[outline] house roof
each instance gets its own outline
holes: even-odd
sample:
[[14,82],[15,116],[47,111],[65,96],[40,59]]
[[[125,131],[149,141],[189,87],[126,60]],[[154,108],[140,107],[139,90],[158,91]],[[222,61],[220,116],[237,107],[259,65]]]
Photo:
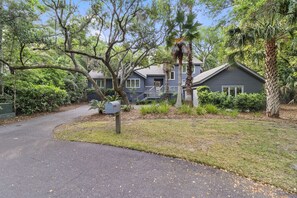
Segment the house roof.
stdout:
[[162,66],[152,65],[154,66],[151,66],[147,68],[139,69],[135,70],[135,74],[136,73],[144,77],[145,78],[147,78],[147,76],[152,75],[157,76],[155,75],[164,76],[165,74],[165,73]]
[[265,79],[260,75],[256,72],[244,65],[239,63],[235,63],[231,64],[230,63],[226,63],[226,64],[220,66],[209,70],[202,73],[193,78],[193,85],[198,85],[204,82],[220,73],[225,70],[231,66],[237,66],[239,67],[250,74],[254,76],[260,80],[264,82],[265,82]]
[[[139,75],[146,79],[148,75],[149,76],[164,76],[165,74],[164,70],[163,69],[163,65],[152,65],[152,66],[145,68],[136,68],[134,72]],[[93,78],[107,78],[102,72],[98,71],[91,70],[93,71],[89,72],[90,76]],[[193,59],[193,63],[196,64],[201,64],[202,62],[196,58],[194,56]],[[183,61],[183,63],[188,63],[185,61]],[[183,59],[186,60],[188,59]]]
[[95,71],[93,70],[89,72],[90,75],[93,79],[98,78],[105,78],[104,74],[100,71]]

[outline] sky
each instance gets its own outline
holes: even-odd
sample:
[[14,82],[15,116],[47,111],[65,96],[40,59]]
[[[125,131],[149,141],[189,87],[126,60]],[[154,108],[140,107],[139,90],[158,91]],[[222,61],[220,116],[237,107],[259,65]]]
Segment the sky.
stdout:
[[[212,17],[207,14],[207,8],[202,6],[201,5],[198,9],[197,18],[199,22],[200,23],[204,26],[213,26],[217,23],[217,19],[216,19]],[[90,3],[86,1],[78,0],[72,0],[72,2],[79,5],[79,12],[83,15],[85,14],[88,9],[90,5]]]

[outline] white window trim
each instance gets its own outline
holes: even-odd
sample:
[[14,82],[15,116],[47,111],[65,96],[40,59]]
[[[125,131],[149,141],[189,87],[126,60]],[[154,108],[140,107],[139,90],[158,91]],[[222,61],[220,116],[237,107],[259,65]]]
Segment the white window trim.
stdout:
[[[193,70],[192,72],[194,75],[195,71],[195,67],[196,67],[194,63],[193,65]],[[184,71],[186,72],[182,71],[182,74],[187,74],[187,64],[186,66],[186,71]],[[183,68],[182,69],[183,71]]]
[[[100,88],[106,88],[106,79],[96,79],[96,82],[99,87]],[[99,85],[98,84],[98,80],[103,80],[103,87],[102,87]]]
[[[168,80],[175,80],[175,72],[176,71],[171,71],[169,73],[168,79]],[[172,72],[174,73],[173,77],[174,75],[174,78],[172,79],[169,78],[170,76],[171,78],[171,72]]]
[[224,88],[228,88],[228,96],[230,96],[230,87],[234,87],[235,89],[235,96],[239,95],[238,94],[237,91],[237,87],[241,87],[242,91],[241,93],[244,93],[244,85],[222,85],[221,91],[224,92]]
[[[141,84],[140,78],[128,78],[126,81],[126,88],[130,88],[128,89],[135,88],[140,88],[141,87],[140,82]],[[139,81],[139,86],[137,87],[128,87],[127,84],[128,80],[137,80]],[[135,82],[136,82],[137,81],[135,81]],[[131,84],[131,83],[130,82],[130,84]],[[136,83],[135,84],[136,86]]]

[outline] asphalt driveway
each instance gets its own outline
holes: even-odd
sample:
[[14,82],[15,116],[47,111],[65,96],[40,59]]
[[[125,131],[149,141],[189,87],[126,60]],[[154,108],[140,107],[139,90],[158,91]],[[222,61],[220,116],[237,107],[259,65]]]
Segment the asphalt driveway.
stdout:
[[297,197],[296,195],[287,194],[280,190],[267,186],[258,184],[248,179],[220,170],[205,166],[184,161],[141,152],[107,146],[84,143],[65,142],[53,140],[52,131],[57,125],[71,121],[80,116],[96,113],[88,110],[88,106],[82,106],[76,109],[40,117],[30,120],[6,126],[0,126],[0,198],[18,198],[67,197],[71,198],[82,197],[191,197],[281,197]]

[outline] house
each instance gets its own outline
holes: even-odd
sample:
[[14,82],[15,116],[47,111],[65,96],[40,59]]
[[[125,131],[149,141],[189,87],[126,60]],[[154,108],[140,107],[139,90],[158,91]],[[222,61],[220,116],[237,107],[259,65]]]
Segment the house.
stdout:
[[212,92],[225,92],[229,95],[235,96],[240,93],[258,93],[264,90],[265,79],[260,75],[256,72],[242,64],[238,63],[234,63],[230,64],[228,63],[223,65],[204,72],[194,77],[193,82],[193,89],[195,89],[199,86],[208,86]]
[[[165,91],[166,83],[168,79],[169,92],[172,94],[177,93],[178,81],[178,64],[174,64],[171,70],[168,74],[168,78],[165,73],[163,65],[157,66],[158,65],[151,66],[147,68],[137,68],[131,75],[127,80],[125,86],[125,92],[127,93],[129,100],[134,102],[136,101],[150,99],[156,99],[160,98]],[[90,74],[92,78],[96,81],[100,88],[105,89],[112,89],[113,87],[112,79],[106,76],[101,72],[91,71]],[[201,66],[202,62],[194,58],[193,61],[194,68],[193,69],[193,77],[194,77],[201,73]],[[183,84],[185,83],[186,77],[186,67],[187,63],[184,61],[182,77]],[[89,82],[89,87],[92,87],[92,83]],[[93,97],[89,97],[89,99],[94,99],[94,95]]]

